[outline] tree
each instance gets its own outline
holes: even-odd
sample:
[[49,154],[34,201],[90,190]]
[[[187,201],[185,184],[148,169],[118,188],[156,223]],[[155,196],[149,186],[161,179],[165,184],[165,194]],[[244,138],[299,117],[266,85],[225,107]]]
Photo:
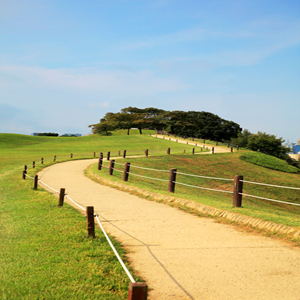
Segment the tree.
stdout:
[[266,154],[274,156],[279,158],[284,159],[286,155],[289,151],[289,148],[286,147],[281,144],[285,141],[281,138],[278,138],[274,135],[270,135],[265,133],[259,132],[257,134],[253,134],[249,137],[248,141],[247,148],[254,151],[259,151]]
[[239,131],[236,138],[231,138],[231,143],[234,145],[239,145],[237,146],[242,147],[246,148],[248,144],[248,141],[251,135],[251,132],[249,130],[245,129],[243,131]]
[[116,127],[116,123],[114,119],[114,113],[110,112],[108,112],[100,121],[100,123],[88,125],[88,127],[92,128],[92,133],[95,134],[102,134],[104,131],[107,136],[111,134],[109,131],[114,130]]

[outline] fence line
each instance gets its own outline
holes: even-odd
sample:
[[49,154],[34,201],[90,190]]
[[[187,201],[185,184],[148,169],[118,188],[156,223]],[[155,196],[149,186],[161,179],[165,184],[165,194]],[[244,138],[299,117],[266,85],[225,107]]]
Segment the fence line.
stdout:
[[[99,219],[97,214],[95,214],[94,217],[96,217],[97,220],[99,225],[109,244],[117,258],[122,267],[132,283],[136,283],[136,282],[126,266],[121,258],[118,253],[108,236],[105,231]],[[72,202],[80,208],[85,211],[86,211],[86,209],[71,198],[69,195],[65,194],[66,197]],[[58,193],[61,193],[40,180],[37,180],[41,183],[52,190]],[[34,179],[34,178],[26,174],[24,174],[28,177],[32,179]],[[117,169],[116,171],[118,171]]]
[[300,188],[292,187],[283,186],[275,185],[260,183],[248,181],[243,180],[239,180],[242,182],[254,184],[268,186],[276,187],[280,188],[284,188],[291,189],[300,190]]
[[164,181],[168,182],[169,180],[162,179],[149,177],[137,174],[131,173],[132,172],[128,172],[126,173],[132,175],[145,178],[150,179],[162,181]]
[[213,179],[217,180],[221,180],[234,181],[233,179],[222,178],[210,177],[198,175],[186,174],[187,173],[176,172],[176,174],[184,175],[189,176],[197,177],[202,178]]
[[[232,193],[233,195],[233,192],[232,191],[228,191],[215,189],[207,188],[196,186],[186,184],[178,182],[175,183],[177,184],[178,184],[191,187],[202,189],[216,191],[227,193]],[[172,182],[174,183],[176,182]]]
[[298,206],[300,206],[300,204],[299,204],[288,202],[277,200],[267,198],[256,196],[251,195],[242,193],[239,193],[240,195],[247,196],[255,198],[257,198],[270,201],[275,202],[277,202],[287,204]]
[[162,170],[154,169],[143,167],[138,166],[130,165],[130,167],[140,168],[141,169],[150,170],[162,172],[166,172],[169,173],[169,171],[167,170]]

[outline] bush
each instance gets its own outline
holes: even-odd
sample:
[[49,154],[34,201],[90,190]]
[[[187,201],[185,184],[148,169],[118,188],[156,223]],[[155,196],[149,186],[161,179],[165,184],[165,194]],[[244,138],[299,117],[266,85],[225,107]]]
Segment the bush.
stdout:
[[265,154],[257,152],[247,152],[240,156],[239,158],[244,161],[257,165],[271,169],[272,169],[284,172],[293,173],[298,173],[300,170],[297,168],[288,164],[287,162],[275,157]]

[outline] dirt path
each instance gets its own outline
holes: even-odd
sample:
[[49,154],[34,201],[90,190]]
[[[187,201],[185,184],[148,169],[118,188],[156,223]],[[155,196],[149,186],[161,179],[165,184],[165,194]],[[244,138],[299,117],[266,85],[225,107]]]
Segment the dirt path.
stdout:
[[94,206],[99,215],[105,229],[123,243],[129,251],[129,258],[134,269],[146,280],[150,290],[149,299],[163,300],[168,299],[219,299],[224,300],[245,299],[300,300],[300,250],[280,241],[276,241],[266,237],[256,236],[237,231],[232,226],[215,223],[212,219],[197,217],[166,205],[142,199],[138,197],[94,182],[84,176],[84,170],[89,165],[98,160],[82,160],[62,163],[48,167],[39,173],[39,178],[47,184],[57,190],[64,187],[71,198],[84,206]]

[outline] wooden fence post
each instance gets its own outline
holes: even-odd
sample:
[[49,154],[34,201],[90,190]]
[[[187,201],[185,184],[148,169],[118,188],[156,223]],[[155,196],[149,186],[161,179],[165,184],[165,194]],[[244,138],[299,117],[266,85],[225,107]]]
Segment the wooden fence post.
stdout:
[[167,154],[170,155],[170,148],[167,149]]
[[87,207],[86,208],[87,226],[87,236],[95,238],[95,230],[94,213],[94,208],[93,206],[89,206]]
[[233,147],[231,147],[231,154],[233,151]]
[[60,191],[59,197],[59,201],[58,206],[63,206],[65,193],[65,188],[61,188]]
[[147,296],[148,288],[146,283],[144,282],[133,282],[135,283],[130,282],[129,285],[128,296],[127,300],[147,300]]
[[24,169],[22,172],[22,179],[25,180],[26,178],[27,171]]
[[126,158],[126,150],[124,150],[123,153],[123,158]]
[[113,172],[115,160],[111,160],[110,162],[109,171],[109,175],[113,175]]
[[54,155],[54,163],[56,160],[56,155]]
[[239,150],[239,145],[237,145],[237,150]]
[[216,143],[216,146],[218,146],[218,140]]
[[234,179],[234,183],[233,200],[233,206],[237,207],[241,207],[242,203],[242,196],[243,195],[239,194],[243,192],[243,181],[240,180],[243,180],[243,176],[239,175],[236,175]]
[[145,156],[148,156],[148,149],[146,149],[145,152]]
[[195,148],[192,149],[192,154],[195,154]]
[[110,151],[108,151],[107,154],[107,160],[110,160]]
[[229,142],[227,145],[228,149],[229,148],[230,144]]
[[170,169],[169,182],[168,187],[168,191],[174,193],[175,189],[176,174],[177,170],[178,169]]
[[28,169],[26,164],[25,166],[24,164],[24,169],[27,173],[27,169]]
[[123,181],[128,181],[128,179],[130,168],[130,163],[128,162],[129,163],[125,163],[123,178]]
[[211,153],[214,154],[214,147],[212,147]]
[[203,139],[203,143],[205,144],[205,139]]
[[70,157],[71,158],[73,158],[73,154],[71,152]]
[[98,170],[101,170],[103,161],[103,155],[101,152],[98,160]]
[[34,189],[37,190],[38,184],[38,175],[35,175],[34,180]]
[[33,161],[33,163],[32,167],[35,168],[35,161]]
[[93,155],[95,158],[96,153],[94,151]]
[[45,159],[41,158],[41,164],[43,164],[44,160]]

